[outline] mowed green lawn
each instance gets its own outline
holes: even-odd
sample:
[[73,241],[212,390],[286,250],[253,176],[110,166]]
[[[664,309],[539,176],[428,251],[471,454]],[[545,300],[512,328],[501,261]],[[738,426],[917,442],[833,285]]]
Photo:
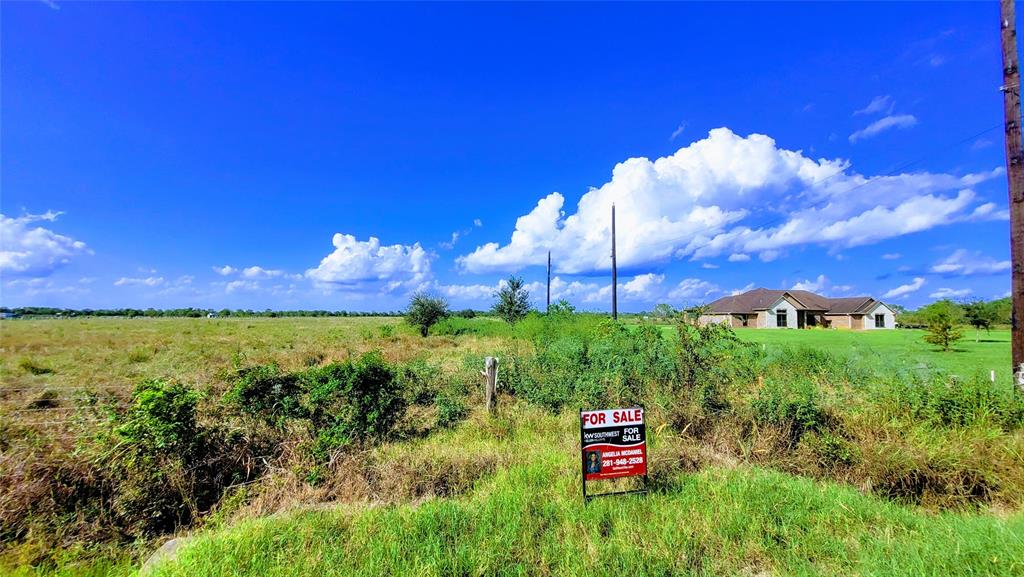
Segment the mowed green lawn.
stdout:
[[899,369],[939,369],[967,379],[978,375],[988,379],[990,370],[995,370],[997,382],[1011,384],[1010,330],[981,331],[976,343],[976,332],[971,328],[963,328],[964,338],[955,345],[953,350],[945,352],[923,340],[927,331],[907,329],[868,331],[830,330],[775,330],[742,328],[736,330],[740,338],[770,347],[793,346],[804,346],[825,350],[840,355],[863,359],[867,362],[887,363]]

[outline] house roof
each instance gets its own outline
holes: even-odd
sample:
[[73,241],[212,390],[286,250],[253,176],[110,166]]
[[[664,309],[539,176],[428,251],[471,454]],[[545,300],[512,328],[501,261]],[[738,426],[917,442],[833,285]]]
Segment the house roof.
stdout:
[[870,297],[829,298],[804,290],[778,290],[759,288],[736,295],[723,297],[709,304],[709,312],[721,314],[730,313],[752,313],[767,309],[784,297],[791,301],[797,310],[817,311],[835,314],[852,314],[865,312],[878,301]]
[[753,312],[759,310],[764,310],[779,300],[787,292],[782,290],[774,290],[758,288],[736,295],[723,297],[709,304],[710,312],[719,313],[734,313]]
[[850,297],[829,299],[831,306],[828,312],[839,314],[844,314],[861,313],[865,312],[876,302],[874,298],[863,296],[858,297]]

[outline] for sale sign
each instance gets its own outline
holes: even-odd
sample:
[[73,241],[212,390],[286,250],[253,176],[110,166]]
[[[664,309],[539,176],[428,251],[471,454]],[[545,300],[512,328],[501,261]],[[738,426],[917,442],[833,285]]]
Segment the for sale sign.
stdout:
[[584,481],[607,479],[631,476],[645,476],[647,472],[647,460],[644,415],[643,407],[605,410],[581,411],[581,439]]

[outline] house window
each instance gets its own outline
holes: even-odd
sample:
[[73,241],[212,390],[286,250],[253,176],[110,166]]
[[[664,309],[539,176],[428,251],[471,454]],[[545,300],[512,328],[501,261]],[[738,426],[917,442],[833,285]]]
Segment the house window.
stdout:
[[885,316],[882,312],[875,315],[875,328],[885,328]]
[[788,313],[785,311],[778,311],[777,314],[777,327],[787,327],[788,317]]

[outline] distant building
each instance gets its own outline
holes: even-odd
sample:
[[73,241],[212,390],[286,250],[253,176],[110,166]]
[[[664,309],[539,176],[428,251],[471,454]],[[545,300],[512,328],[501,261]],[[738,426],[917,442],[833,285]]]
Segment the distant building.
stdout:
[[218,314],[214,312],[210,312],[205,316],[208,318],[217,318],[218,316]]
[[0,312],[0,319],[12,319],[17,317],[16,313],[10,312]]
[[771,328],[803,328],[814,327],[860,329],[895,329],[895,312],[883,303],[868,296],[836,298],[828,298],[805,290],[775,290],[759,288],[741,294],[721,298],[711,303],[700,319],[701,324],[724,323],[734,327]]

